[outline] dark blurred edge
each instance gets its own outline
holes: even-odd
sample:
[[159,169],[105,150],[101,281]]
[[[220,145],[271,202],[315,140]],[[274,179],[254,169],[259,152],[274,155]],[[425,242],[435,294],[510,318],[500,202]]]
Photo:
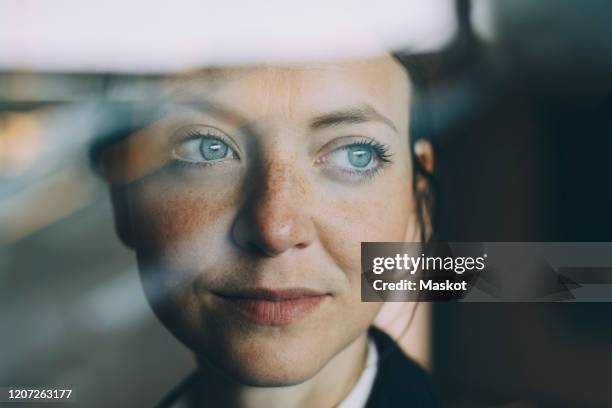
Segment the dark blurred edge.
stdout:
[[[466,109],[460,119],[448,126],[450,108],[440,96],[433,105],[440,122],[436,123],[437,171],[440,186],[438,236],[442,241],[610,241],[612,233],[612,182],[611,178],[612,94],[612,66],[599,66],[597,53],[604,53],[610,48],[598,49],[595,43],[612,39],[610,28],[607,37],[591,39],[594,44],[585,43],[579,52],[568,47],[566,54],[538,55],[546,64],[529,58],[530,32],[516,23],[511,34],[522,37],[524,44],[501,38],[494,50],[479,42],[469,24],[470,4],[465,0],[458,0],[457,8],[461,23],[460,38],[440,56],[442,66],[437,83],[461,93],[463,89],[478,89],[477,109]],[[612,364],[612,304],[455,304],[437,303],[434,312],[434,374],[446,407],[498,406],[513,402],[519,407],[612,407],[609,368]],[[548,12],[575,15],[578,20],[582,10],[610,15],[612,3],[562,1]],[[582,52],[594,53],[592,60],[567,67],[565,61],[579,60]],[[558,72],[550,71],[557,60]],[[562,50],[565,44],[554,44]]]

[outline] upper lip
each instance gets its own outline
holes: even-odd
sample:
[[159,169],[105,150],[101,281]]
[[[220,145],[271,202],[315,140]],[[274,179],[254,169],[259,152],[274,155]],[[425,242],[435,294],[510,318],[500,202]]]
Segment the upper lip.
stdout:
[[258,288],[243,289],[239,290],[220,293],[218,295],[226,298],[247,299],[253,299],[273,301],[280,301],[303,298],[323,296],[327,293],[307,288],[297,288],[275,289],[258,287]]

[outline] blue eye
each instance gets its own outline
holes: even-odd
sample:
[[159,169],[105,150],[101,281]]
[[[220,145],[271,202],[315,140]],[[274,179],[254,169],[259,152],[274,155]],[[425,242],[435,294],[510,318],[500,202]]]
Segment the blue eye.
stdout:
[[379,167],[381,160],[375,147],[368,144],[354,143],[337,148],[328,154],[325,158],[325,163],[337,169],[348,171],[363,171]]
[[238,158],[235,150],[230,147],[228,143],[224,141],[221,132],[213,128],[209,131],[208,128],[204,131],[196,129],[188,130],[185,139],[176,143],[172,151],[173,156],[180,161],[188,163],[211,164],[228,160],[234,160]]
[[220,140],[212,138],[202,138],[200,144],[199,150],[201,155],[205,160],[210,161],[219,160],[227,157],[227,155],[229,148],[227,144]]
[[329,176],[335,179],[343,181],[359,181],[373,177],[387,165],[391,163],[391,155],[389,152],[389,146],[380,143],[372,139],[363,139],[337,147],[318,160],[318,162]]
[[364,168],[368,166],[372,160],[373,154],[372,149],[367,146],[357,145],[350,145],[345,150],[349,163],[353,166],[357,168]]

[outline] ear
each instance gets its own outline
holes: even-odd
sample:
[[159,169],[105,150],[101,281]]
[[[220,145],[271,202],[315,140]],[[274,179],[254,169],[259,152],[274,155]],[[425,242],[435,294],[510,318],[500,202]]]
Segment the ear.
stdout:
[[115,229],[120,240],[128,247],[134,249],[133,241],[132,224],[128,198],[128,187],[124,184],[116,186],[110,185],[110,196],[113,208]]
[[429,240],[433,233],[433,218],[434,194],[430,179],[422,171],[432,175],[434,171],[434,153],[432,144],[428,141],[424,139],[419,139],[413,144],[414,158],[418,162],[415,167],[422,169],[414,173],[415,207],[416,219],[419,229],[419,240],[422,236],[426,242]]
[[428,141],[424,139],[420,139],[415,142],[413,147],[414,153],[422,168],[429,173],[432,174],[434,170],[434,154],[432,144]]

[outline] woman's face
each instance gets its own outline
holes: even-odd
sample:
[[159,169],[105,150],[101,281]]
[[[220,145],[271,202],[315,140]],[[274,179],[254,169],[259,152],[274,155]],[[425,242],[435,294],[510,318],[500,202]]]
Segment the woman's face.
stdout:
[[364,241],[413,241],[418,239],[408,128],[410,85],[404,69],[389,56],[366,60],[292,67],[256,67],[213,70],[167,82],[167,96],[180,103],[165,112],[160,121],[127,140],[122,149],[124,174],[129,181],[128,188],[115,199],[119,231],[124,240],[136,250],[145,290],[158,316],[171,332],[192,350],[243,383],[254,385],[284,385],[300,383],[314,375],[330,360],[369,328],[381,304],[360,302],[360,244]]

